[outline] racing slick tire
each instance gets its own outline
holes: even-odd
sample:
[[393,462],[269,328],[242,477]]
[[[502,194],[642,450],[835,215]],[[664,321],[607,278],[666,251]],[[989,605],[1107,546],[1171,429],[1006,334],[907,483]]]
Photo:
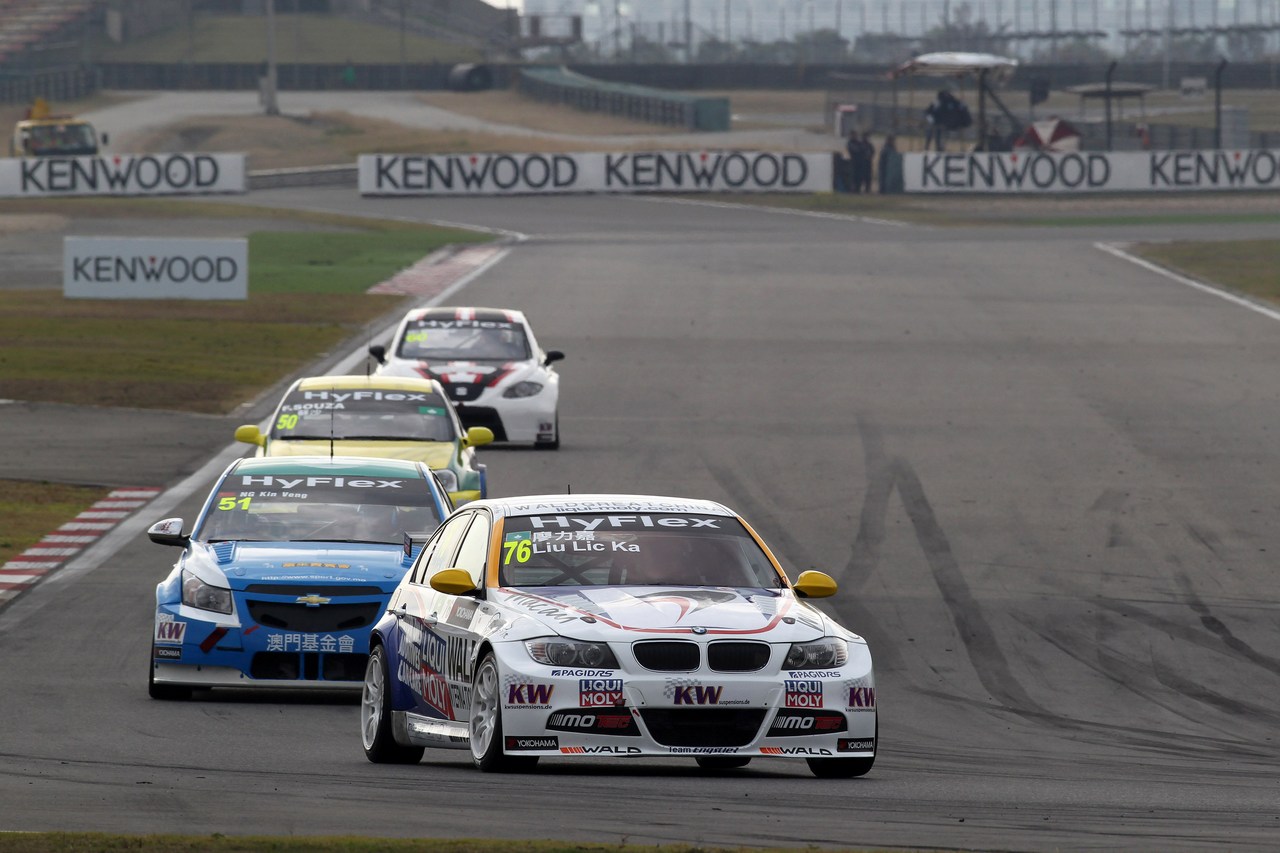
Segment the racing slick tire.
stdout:
[[[872,768],[875,759],[874,755],[868,758],[810,758],[806,759],[812,773],[819,778],[852,778],[866,775]],[[875,740],[877,748],[879,744],[877,718],[875,729]]]
[[476,768],[483,772],[519,772],[533,769],[538,760],[538,756],[508,756],[503,751],[503,731],[501,705],[501,687],[502,681],[496,658],[491,651],[485,655],[474,674],[469,729],[471,751]]
[[748,756],[699,756],[694,759],[702,770],[711,770],[715,771],[739,768],[747,765],[752,759]]
[[361,698],[361,739],[366,756],[370,762],[392,764],[417,764],[426,750],[422,747],[405,746],[396,742],[392,733],[389,667],[385,649],[380,645],[375,645],[369,656]]
[[192,694],[192,688],[179,685],[157,684],[154,679],[154,665],[149,665],[148,692],[151,699],[166,701],[180,701],[190,699]]
[[549,441],[539,441],[535,442],[535,448],[553,450],[558,449],[560,445],[560,436],[558,416],[557,411],[554,421],[555,438]]

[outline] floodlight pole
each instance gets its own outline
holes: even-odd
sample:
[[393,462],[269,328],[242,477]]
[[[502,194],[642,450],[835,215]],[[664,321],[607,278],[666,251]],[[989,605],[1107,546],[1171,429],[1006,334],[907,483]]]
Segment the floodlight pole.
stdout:
[[1112,77],[1117,65],[1117,61],[1113,60],[1110,64],[1105,76],[1105,116],[1106,138],[1106,151],[1112,151],[1112,112],[1111,108],[1112,92]]
[[267,115],[279,115],[277,99],[276,30],[275,9],[275,0],[266,0],[267,26],[267,66],[265,78],[263,82],[263,102],[264,110]]
[[1221,99],[1223,73],[1228,63],[1227,58],[1222,58],[1216,68],[1214,81],[1215,91],[1215,102],[1214,109],[1215,119],[1214,146],[1217,150],[1222,148],[1222,106]]

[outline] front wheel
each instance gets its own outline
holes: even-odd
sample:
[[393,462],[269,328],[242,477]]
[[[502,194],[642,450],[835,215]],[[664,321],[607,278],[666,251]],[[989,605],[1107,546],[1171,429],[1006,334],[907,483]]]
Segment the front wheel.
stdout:
[[148,690],[151,699],[166,701],[180,701],[190,699],[193,690],[187,686],[156,683],[154,678],[155,664],[151,663],[149,667]]
[[367,665],[361,700],[361,731],[362,743],[367,759],[373,763],[414,764],[420,761],[425,751],[423,747],[404,746],[395,741],[392,731],[391,715],[389,666],[383,646],[377,644],[371,651]]
[[[864,776],[871,770],[875,760],[875,755],[863,758],[810,758],[806,759],[812,773],[819,778],[851,778]],[[878,720],[877,716],[874,733],[875,748],[879,749]]]
[[495,655],[490,651],[483,659],[473,677],[472,701],[469,724],[470,745],[475,766],[483,772],[508,772],[532,769],[539,759],[535,756],[508,756],[503,751],[503,733],[501,707],[501,680]]
[[540,449],[547,449],[551,450],[558,449],[560,445],[560,434],[558,418],[558,411],[554,419],[554,438],[549,441],[539,441],[535,442],[535,448]]

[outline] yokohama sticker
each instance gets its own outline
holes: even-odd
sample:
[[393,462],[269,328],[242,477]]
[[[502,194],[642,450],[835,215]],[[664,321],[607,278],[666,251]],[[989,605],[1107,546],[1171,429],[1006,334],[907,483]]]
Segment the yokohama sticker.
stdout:
[[0,159],[0,197],[64,196],[189,195],[193,194],[244,193],[247,188],[244,154],[205,154],[174,153],[168,154]]
[[518,751],[530,751],[559,750],[558,736],[504,736],[504,747],[507,752]]

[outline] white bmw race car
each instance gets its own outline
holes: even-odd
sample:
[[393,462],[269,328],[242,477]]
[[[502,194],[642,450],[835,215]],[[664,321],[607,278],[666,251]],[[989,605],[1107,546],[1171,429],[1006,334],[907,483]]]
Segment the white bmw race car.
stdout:
[[862,776],[872,768],[877,748],[877,707],[871,657],[866,642],[805,602],[836,593],[835,582],[825,574],[806,570],[791,584],[763,541],[732,510],[710,501],[622,495],[520,497],[472,502],[451,515],[424,548],[390,600],[387,612],[373,627],[361,709],[362,742],[373,762],[415,763],[428,747],[469,748],[479,770],[529,769],[541,756],[686,756],[709,768],[741,767],[755,757],[806,758],[814,775],[831,778]]
[[559,447],[558,402],[559,376],[551,365],[565,356],[558,350],[542,351],[522,311],[482,308],[436,307],[409,311],[394,334],[390,352],[382,345],[369,346],[369,352],[379,363],[377,374],[437,379],[445,388],[465,428],[480,426],[492,429],[496,441],[532,443],[541,448],[555,449]]

